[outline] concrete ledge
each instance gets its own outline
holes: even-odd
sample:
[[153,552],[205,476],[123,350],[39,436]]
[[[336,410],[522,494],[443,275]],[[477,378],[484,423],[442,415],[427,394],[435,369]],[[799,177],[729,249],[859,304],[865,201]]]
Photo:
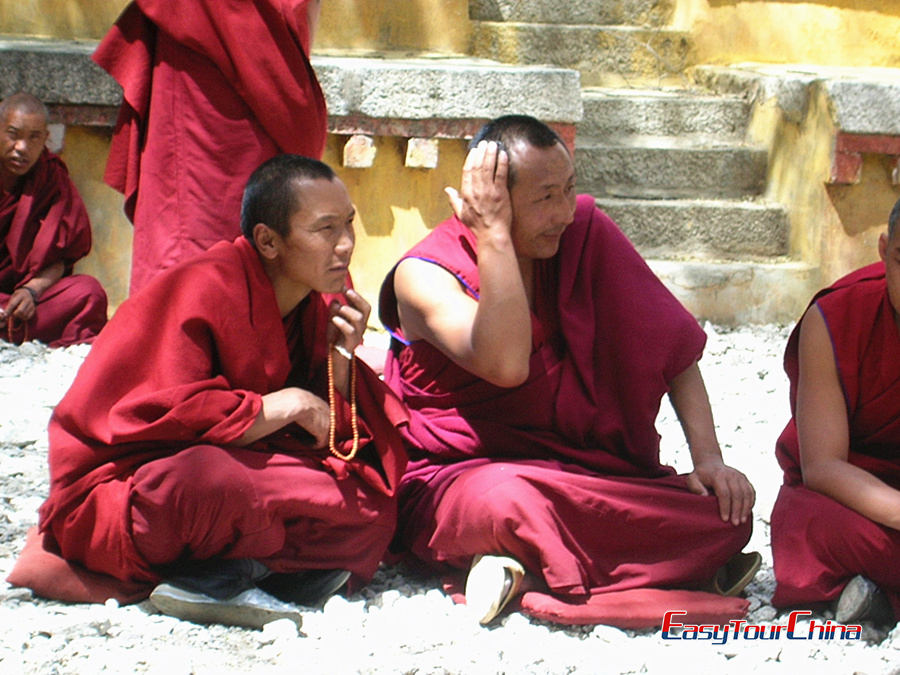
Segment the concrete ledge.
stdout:
[[675,2],[670,0],[527,0],[470,0],[470,15],[473,20],[560,24],[633,25],[666,25],[673,15]]
[[599,198],[596,204],[612,218],[645,257],[670,260],[683,258],[744,261],[767,260],[788,254],[788,213],[782,205],[763,201],[685,200],[660,200]]
[[761,102],[774,98],[791,121],[799,122],[803,119],[811,96],[819,88],[823,89],[832,105],[832,115],[835,126],[844,133],[874,135],[900,135],[900,69],[886,68],[833,67],[804,64],[773,65],[763,64],[744,64],[736,66],[698,66],[693,72],[695,80],[711,89],[725,93],[739,93]]
[[38,97],[50,106],[88,106],[117,108],[121,100],[121,90],[112,78],[91,60],[91,56],[98,43],[92,42],[48,40],[23,40],[11,39],[0,39],[0,98],[19,91],[26,91]]
[[[538,66],[517,67],[479,59],[460,58],[394,58],[323,55],[314,55],[312,61],[323,88],[330,114],[330,130],[334,133],[361,133],[407,137],[468,137],[486,120],[510,112],[529,114],[560,126],[572,128],[568,135],[574,139],[574,125],[583,118],[579,75],[575,70]],[[0,98],[20,90],[33,93],[49,105],[55,123],[113,125],[121,98],[121,88],[90,58],[98,42],[0,39]]]
[[731,326],[774,323],[786,325],[800,317],[812,296],[821,286],[821,274],[819,268],[801,262],[789,261],[765,263],[750,263],[647,260],[648,264],[662,281],[698,320]]
[[347,56],[314,56],[312,61],[326,96],[330,115],[334,117],[361,116],[378,119],[419,120],[452,120],[487,119],[513,112],[532,115],[546,121],[574,124],[581,120],[583,114],[578,73],[573,70],[544,66],[511,66],[481,59],[455,58],[366,58]]
[[679,81],[685,68],[691,65],[690,35],[686,32],[667,27],[647,28],[628,26],[567,25],[550,24],[494,22],[473,22],[472,51],[477,56],[505,63],[534,64],[552,64],[580,71],[585,86],[631,86],[642,82],[660,84],[673,79]]

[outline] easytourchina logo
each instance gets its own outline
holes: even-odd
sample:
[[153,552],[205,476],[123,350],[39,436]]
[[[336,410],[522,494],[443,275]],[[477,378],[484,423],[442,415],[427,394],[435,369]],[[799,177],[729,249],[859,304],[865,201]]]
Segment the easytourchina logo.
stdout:
[[812,620],[807,624],[797,624],[800,618],[812,614],[811,611],[798,610],[790,612],[786,625],[759,625],[751,624],[744,620],[731,620],[725,625],[713,624],[697,625],[680,623],[676,621],[686,615],[686,611],[669,611],[665,613],[662,628],[662,638],[669,640],[711,641],[715,644],[723,644],[728,641],[744,640],[748,641],[785,639],[792,640],[828,640],[835,639],[860,640],[862,629],[861,625],[846,625],[833,623],[830,619],[823,622]]

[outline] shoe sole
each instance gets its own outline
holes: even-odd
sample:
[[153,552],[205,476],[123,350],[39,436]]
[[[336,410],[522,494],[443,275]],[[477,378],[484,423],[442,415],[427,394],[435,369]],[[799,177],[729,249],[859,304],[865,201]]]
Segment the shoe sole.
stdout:
[[835,621],[844,624],[856,621],[866,613],[873,601],[873,597],[876,588],[875,584],[861,575],[857,575],[850,580],[842,591],[835,609]]
[[201,594],[190,592],[168,584],[159,584],[150,595],[150,601],[158,611],[169,616],[200,624],[218,624],[260,629],[266,624],[281,619],[288,619],[297,625],[298,629],[302,626],[302,616],[298,610],[267,595],[256,589],[242,593],[230,600],[217,600]]

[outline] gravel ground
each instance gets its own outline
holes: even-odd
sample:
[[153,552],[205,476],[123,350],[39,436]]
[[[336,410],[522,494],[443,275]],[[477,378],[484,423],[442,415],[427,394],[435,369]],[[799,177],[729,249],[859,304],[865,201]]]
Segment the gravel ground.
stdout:
[[[900,627],[887,635],[866,625],[862,641],[802,640],[730,641],[722,643],[663,640],[659,631],[622,631],[609,627],[562,627],[513,614],[482,628],[440,591],[439,579],[419,579],[396,567],[384,567],[370,586],[349,598],[333,597],[323,608],[306,611],[302,633],[286,621],[274,622],[261,631],[190,624],[157,614],[148,603],[124,607],[115,605],[70,605],[33,598],[29,591],[0,584],[0,672],[6,675],[68,673],[149,673],[171,675],[240,673],[402,673],[406,674],[581,673],[795,673],[900,675]],[[773,456],[774,442],[787,420],[787,383],[780,363],[788,328],[771,326],[751,327],[733,331],[706,326],[710,339],[702,365],[726,460],[749,475],[758,492],[754,534],[749,547],[764,554],[764,567],[747,592],[751,605],[750,623],[769,625],[787,621],[769,604],[773,588],[767,520],[782,477]],[[70,383],[88,348],[83,346],[53,351],[33,342],[17,348],[0,342],[0,572],[5,578],[47,492],[46,425],[49,414]],[[672,409],[665,403],[658,419],[665,459],[682,471],[690,465]],[[831,615],[814,615],[819,621]]]

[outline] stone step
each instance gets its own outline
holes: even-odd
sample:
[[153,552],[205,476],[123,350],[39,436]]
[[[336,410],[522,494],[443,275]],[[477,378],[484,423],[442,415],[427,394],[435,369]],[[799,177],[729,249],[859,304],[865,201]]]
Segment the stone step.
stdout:
[[659,26],[668,24],[674,15],[675,0],[470,0],[469,7],[470,19],[481,21],[568,24]]
[[787,255],[789,248],[789,227],[787,210],[782,205],[759,201],[691,200],[651,200],[602,198],[597,200],[597,206],[611,217],[643,255],[652,258],[668,259],[689,257],[699,259],[762,259]]
[[580,190],[598,197],[626,197],[652,199],[733,199],[761,194],[765,187],[767,174],[767,151],[760,149],[730,145],[697,145],[680,138],[662,138],[640,139],[626,145],[583,145],[581,141],[576,145],[575,162]]
[[476,56],[506,63],[527,64],[551,64],[580,71],[582,86],[627,86],[643,82],[656,83],[682,82],[684,70],[692,65],[689,44],[689,33],[665,27],[566,25],[546,23],[524,23],[481,21],[472,21],[472,52]]
[[581,90],[585,116],[578,126],[578,136],[583,139],[610,139],[625,136],[686,136],[699,139],[712,137],[735,139],[743,139],[746,133],[750,112],[750,105],[744,98],[737,96],[725,96],[685,90],[624,89],[593,87],[586,87]]
[[698,320],[729,326],[772,323],[785,325],[797,320],[802,314],[810,297],[822,286],[820,269],[806,263],[783,259],[753,262],[715,261],[679,261],[648,259],[648,264],[667,287]]

